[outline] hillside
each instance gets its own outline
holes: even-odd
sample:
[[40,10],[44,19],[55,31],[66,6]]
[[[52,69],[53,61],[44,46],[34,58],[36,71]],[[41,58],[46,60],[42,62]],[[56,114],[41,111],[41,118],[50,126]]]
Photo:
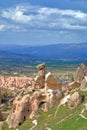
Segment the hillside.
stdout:
[[[58,104],[57,104],[50,110],[49,111],[44,113],[44,112],[39,111],[39,117],[37,121],[38,123],[38,125],[33,129],[32,130],[40,130],[45,130],[46,127],[48,127],[52,129],[53,130],[75,130],[73,129],[78,130],[87,130],[87,120],[82,118],[82,117],[79,116],[79,114],[80,114],[82,110],[84,105],[83,105],[86,101],[86,99],[85,99],[79,106],[71,110],[66,106],[68,105],[64,106],[61,106],[58,110],[56,117],[54,119],[54,115],[57,108]],[[17,128],[19,130],[30,130],[32,129],[29,128],[32,128],[33,125],[32,121],[34,120],[28,119],[30,120],[26,120],[22,125]],[[4,123],[4,128],[3,130],[11,130],[11,129],[9,129],[6,123]],[[86,97],[87,96],[87,92],[80,92],[82,96],[83,94]],[[87,113],[87,112],[85,112],[84,114],[86,117]],[[13,129],[12,130],[16,130],[17,129]]]
[[33,47],[27,46],[15,46],[17,45],[11,46],[12,45],[6,46],[2,45],[0,48],[0,50],[4,50],[4,51],[13,53],[18,54],[24,54],[29,55],[33,58],[35,57],[39,59],[52,60],[87,60],[87,45],[86,43],[78,44],[72,43],[74,44],[56,44],[52,45],[36,46],[31,46]]

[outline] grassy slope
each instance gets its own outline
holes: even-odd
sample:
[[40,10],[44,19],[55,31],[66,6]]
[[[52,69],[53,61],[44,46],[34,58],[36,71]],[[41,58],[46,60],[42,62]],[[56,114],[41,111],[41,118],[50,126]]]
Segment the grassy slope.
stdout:
[[[72,110],[71,110],[66,106],[68,105],[64,106],[61,106],[59,109],[55,118],[54,117],[55,112],[57,108],[58,104],[55,105],[52,109],[47,112],[44,113],[44,112],[39,111],[40,116],[39,117],[37,120],[38,120],[38,124],[35,128],[34,130],[43,130],[43,128],[47,127],[45,126],[52,128],[52,130],[87,130],[87,120],[83,119],[79,116],[79,114],[81,111],[83,107],[83,105],[86,101],[86,100],[85,98],[84,102],[82,102],[79,106]],[[30,120],[26,120],[22,125],[17,128],[20,130],[29,130],[33,125],[32,126],[32,121]],[[4,123],[4,127],[3,130],[10,130],[7,125],[8,124]],[[87,96],[87,92],[81,92],[82,95],[85,95],[85,97]],[[87,115],[86,111],[85,114],[86,115]],[[65,120],[62,120],[63,118]],[[62,121],[60,122],[61,119]],[[14,130],[16,130],[15,128]]]

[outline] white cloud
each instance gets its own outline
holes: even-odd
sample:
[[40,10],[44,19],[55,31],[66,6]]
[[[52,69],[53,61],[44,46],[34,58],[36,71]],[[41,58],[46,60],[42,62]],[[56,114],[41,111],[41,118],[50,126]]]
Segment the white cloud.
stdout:
[[23,13],[27,10],[26,9],[20,6],[21,7],[17,6],[16,8],[8,9],[3,11],[2,13],[2,17],[13,20],[13,21],[21,23],[25,23],[29,22],[32,18],[31,14],[30,16],[28,16]]
[[0,31],[4,31],[6,27],[4,24],[1,24],[0,27]]
[[2,11],[2,16],[1,14],[2,18],[3,18],[11,20],[11,22],[13,22],[18,25],[21,24],[19,23],[24,24],[20,26],[24,26],[25,30],[30,28],[39,29],[62,29],[79,30],[87,30],[87,13],[82,12],[77,10],[62,10],[57,8],[53,8],[43,7],[27,5],[28,6],[17,6],[14,8],[12,8],[6,9]]

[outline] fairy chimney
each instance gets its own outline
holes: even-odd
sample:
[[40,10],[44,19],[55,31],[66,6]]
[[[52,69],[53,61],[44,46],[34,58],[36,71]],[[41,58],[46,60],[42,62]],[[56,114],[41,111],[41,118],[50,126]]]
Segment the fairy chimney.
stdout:
[[38,73],[36,77],[35,78],[34,88],[44,88],[45,84],[45,76],[47,72],[45,68],[45,64],[43,62],[41,65],[40,63],[37,67]]

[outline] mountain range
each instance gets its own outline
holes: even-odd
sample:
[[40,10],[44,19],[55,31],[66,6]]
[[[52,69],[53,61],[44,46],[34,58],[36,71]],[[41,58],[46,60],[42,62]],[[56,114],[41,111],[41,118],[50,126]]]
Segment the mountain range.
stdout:
[[72,44],[55,44],[51,45],[37,46],[29,46],[25,45],[27,46],[20,45],[22,46],[16,45],[1,45],[0,48],[0,60],[3,56],[3,60],[5,58],[11,58],[15,59],[13,58],[22,59],[20,58],[24,59],[37,60],[87,60],[87,43],[74,44],[74,43]]

